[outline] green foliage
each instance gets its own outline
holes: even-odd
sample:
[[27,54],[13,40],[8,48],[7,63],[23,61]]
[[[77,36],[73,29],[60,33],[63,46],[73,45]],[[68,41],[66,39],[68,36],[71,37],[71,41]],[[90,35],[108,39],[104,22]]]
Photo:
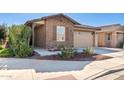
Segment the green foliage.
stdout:
[[2,45],[0,45],[0,50],[3,49]]
[[2,40],[3,42],[6,38],[7,34],[7,26],[3,24],[4,25],[0,25],[0,42],[2,45]]
[[0,57],[10,57],[14,56],[14,53],[12,49],[6,48],[5,49],[1,49],[0,52]]
[[16,57],[26,57],[31,55],[33,51],[32,47],[31,49],[29,42],[30,44],[31,32],[31,28],[24,25],[14,25],[10,27],[9,30],[9,42],[12,49],[13,50]]
[[64,59],[69,59],[73,57],[74,57],[75,51],[73,48],[67,48],[63,47],[62,49],[61,47],[61,51],[60,56]]
[[65,48],[64,45],[60,45],[57,47],[59,51],[60,50],[61,50]]
[[94,49],[90,47],[89,47],[85,49],[84,48],[83,53],[87,56],[92,55],[94,53]]

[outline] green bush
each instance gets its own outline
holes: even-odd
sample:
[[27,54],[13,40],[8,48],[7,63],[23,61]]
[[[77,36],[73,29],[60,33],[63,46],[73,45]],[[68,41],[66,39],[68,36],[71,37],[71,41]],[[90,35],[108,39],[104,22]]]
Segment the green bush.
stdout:
[[3,25],[0,25],[0,43],[1,45],[4,44],[7,36],[7,26],[5,24],[1,24]]
[[13,50],[8,48],[4,48],[6,49],[1,49],[0,52],[0,57],[10,57],[14,56]]
[[65,48],[64,45],[58,45],[57,49],[58,47],[58,50],[61,50]]
[[19,50],[17,54],[18,54],[17,57],[27,57],[31,55],[33,50],[30,46],[29,48],[25,42],[20,42],[20,45],[18,50]]
[[3,49],[2,45],[0,45],[0,50]]
[[90,47],[89,47],[85,49],[84,48],[83,53],[87,56],[92,55],[94,53],[94,49]]
[[69,59],[73,57],[75,53],[75,50],[71,48],[67,48],[63,47],[62,49],[61,47],[61,51],[60,56],[64,59]]
[[33,53],[33,49],[31,48],[29,43],[30,43],[31,34],[32,32],[31,28],[24,25],[14,25],[10,27],[9,30],[9,40],[10,46],[12,49],[16,57],[25,57],[29,56]]

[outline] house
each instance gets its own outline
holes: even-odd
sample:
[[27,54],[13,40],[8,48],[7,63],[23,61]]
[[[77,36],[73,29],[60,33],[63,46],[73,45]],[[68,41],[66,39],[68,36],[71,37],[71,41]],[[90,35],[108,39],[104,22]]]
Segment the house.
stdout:
[[88,47],[117,47],[118,44],[122,42],[124,42],[124,26],[123,26],[119,24],[105,26],[97,27],[92,26],[84,25],[81,24],[69,17],[63,14],[55,14],[57,15],[53,15],[44,17],[37,19],[30,20],[25,23],[27,25],[31,27],[32,29],[32,44],[34,47],[38,47],[48,49],[55,48],[59,46],[59,45],[63,45],[65,46],[77,48]]
[[113,25],[101,26],[100,28],[102,29],[100,31],[96,31],[97,35],[98,33],[97,39],[98,37],[98,46],[100,47],[104,46],[105,47],[119,47],[122,42],[123,45],[124,41],[124,26],[123,26],[119,24],[115,24]]

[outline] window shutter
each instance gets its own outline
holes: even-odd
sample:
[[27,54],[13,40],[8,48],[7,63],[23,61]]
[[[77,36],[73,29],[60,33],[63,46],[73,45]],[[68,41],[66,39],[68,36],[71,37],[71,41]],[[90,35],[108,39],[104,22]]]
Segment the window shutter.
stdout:
[[53,40],[56,41],[57,36],[56,35],[57,31],[56,30],[56,26],[53,26]]
[[69,41],[69,27],[66,27],[65,36],[66,41]]

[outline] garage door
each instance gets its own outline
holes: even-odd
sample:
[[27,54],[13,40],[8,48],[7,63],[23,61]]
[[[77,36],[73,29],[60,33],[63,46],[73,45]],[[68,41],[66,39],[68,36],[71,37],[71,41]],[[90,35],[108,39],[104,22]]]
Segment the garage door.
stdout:
[[74,46],[75,48],[79,48],[92,47],[93,45],[93,36],[91,32],[83,32],[75,31],[74,34]]

